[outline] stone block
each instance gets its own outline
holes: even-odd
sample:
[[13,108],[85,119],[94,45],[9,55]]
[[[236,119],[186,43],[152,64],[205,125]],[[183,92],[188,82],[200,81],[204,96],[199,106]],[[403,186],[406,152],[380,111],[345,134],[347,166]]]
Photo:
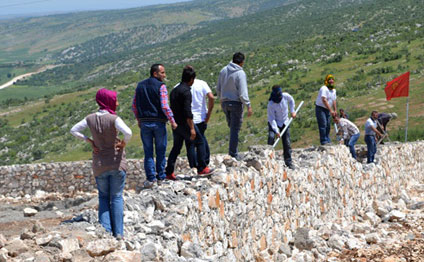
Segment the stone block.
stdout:
[[93,257],[103,256],[108,254],[116,250],[118,243],[115,239],[100,239],[102,240],[97,240],[89,242],[86,248],[87,251],[90,256]]
[[201,257],[203,256],[203,252],[200,246],[196,245],[189,241],[185,241],[187,242],[184,242],[181,248],[181,256],[185,257],[186,258],[194,258]]
[[376,226],[377,225],[381,222],[381,218],[377,216],[374,212],[367,212],[366,214],[365,212],[364,219],[369,221],[370,222],[372,226]]
[[119,250],[109,254],[104,258],[103,262],[137,262],[144,261],[142,257],[140,252],[135,252]]
[[380,242],[380,238],[379,238],[378,234],[374,233],[370,233],[365,236],[365,239],[368,244],[376,244]]
[[306,228],[298,228],[294,236],[294,245],[300,250],[311,250],[314,246],[314,241],[310,238],[309,233],[310,229]]
[[40,246],[44,246],[48,244],[49,242],[53,240],[53,236],[49,234],[47,235],[37,236],[35,239],[36,244]]
[[392,210],[387,216],[388,216],[389,221],[403,221],[405,219],[406,215],[406,214],[400,211],[396,210]]
[[6,245],[7,241],[7,239],[3,236],[5,235],[0,234],[0,249],[4,247]]
[[29,251],[29,249],[27,245],[22,240],[18,239],[14,239],[7,243],[5,247],[8,251],[8,255],[12,257],[15,257],[19,255],[28,251]]
[[340,235],[335,234],[333,235],[332,235],[328,241],[329,248],[330,247],[338,250],[342,250],[344,246],[345,243],[343,239]]
[[151,242],[148,242],[142,246],[141,250],[141,254],[142,258],[141,261],[143,262],[154,261],[158,261],[159,257],[159,253],[158,249],[155,244]]
[[34,216],[39,212],[35,209],[31,208],[25,208],[23,211],[24,217],[30,217]]
[[71,252],[79,249],[79,242],[77,238],[71,238],[67,239],[63,239],[59,241],[58,242],[60,248],[63,252],[64,253],[71,253]]

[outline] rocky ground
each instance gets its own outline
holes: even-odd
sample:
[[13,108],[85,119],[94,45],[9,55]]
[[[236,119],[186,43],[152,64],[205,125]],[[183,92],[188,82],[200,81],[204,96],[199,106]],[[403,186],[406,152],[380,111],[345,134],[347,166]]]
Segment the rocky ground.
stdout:
[[[104,261],[178,261],[236,261],[234,257],[228,256],[226,252],[227,247],[219,246],[215,248],[215,255],[210,256],[199,246],[192,243],[184,234],[183,229],[191,223],[184,218],[189,206],[197,201],[197,192],[217,186],[219,177],[196,177],[194,170],[183,169],[188,163],[180,159],[177,164],[180,181],[168,182],[150,189],[125,192],[125,239],[117,241],[103,230],[97,222],[97,199],[96,192],[67,195],[47,193],[40,191],[33,196],[27,196],[20,198],[0,197],[0,262],[32,261],[37,262],[62,261],[87,261],[91,262]],[[279,261],[424,261],[424,184],[418,183],[394,198],[388,197],[375,200],[364,215],[356,218],[355,222],[326,223],[313,228],[298,228],[290,242],[281,246],[278,251],[281,255]],[[234,159],[224,158],[213,163],[214,168],[224,165],[234,165]],[[297,166],[313,164],[316,159],[314,154],[308,154],[309,157],[297,162]],[[303,159],[303,152],[294,152],[295,159]],[[311,149],[317,151],[323,149]]]

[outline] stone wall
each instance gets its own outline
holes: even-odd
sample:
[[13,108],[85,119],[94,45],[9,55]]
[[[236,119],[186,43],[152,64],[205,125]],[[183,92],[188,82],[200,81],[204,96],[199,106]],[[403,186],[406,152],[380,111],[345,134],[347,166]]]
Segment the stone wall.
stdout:
[[[22,196],[26,194],[32,195],[38,190],[49,192],[54,192],[71,193],[76,190],[79,191],[89,192],[96,189],[94,177],[92,174],[91,161],[79,161],[77,162],[47,163],[20,165],[4,166],[0,166],[0,195],[11,196]],[[145,178],[143,165],[143,161],[139,160],[128,160],[128,172],[126,182],[126,189],[130,188],[134,189],[142,184]]]
[[[293,157],[297,166],[297,170],[289,170],[283,164],[281,152],[276,152],[267,146],[252,147],[241,162],[227,156],[217,155],[212,157],[211,161],[216,170],[206,185],[201,178],[172,184],[174,194],[179,191],[175,188],[189,183],[193,189],[184,191],[184,199],[177,203],[178,213],[172,215],[172,219],[178,226],[178,233],[182,241],[181,254],[187,257],[196,257],[196,247],[200,247],[206,257],[219,258],[219,261],[285,261],[280,247],[294,242],[294,235],[300,227],[321,229],[330,223],[345,224],[363,219],[375,200],[394,199],[412,184],[424,182],[424,142],[380,146],[378,150],[378,164],[362,164],[352,159],[346,147],[341,146],[320,147],[294,151]],[[67,192],[75,190],[94,190],[94,182],[91,177],[90,162],[74,162],[0,167],[0,194],[7,195],[31,194],[38,190],[50,192],[57,191]],[[136,187],[144,180],[141,161],[130,160],[127,183],[128,187]],[[144,191],[143,198],[148,195],[151,191]],[[179,160],[179,167],[187,164]]]
[[[305,162],[308,166],[292,171],[281,165],[281,159],[271,149],[253,148],[244,160],[247,165],[241,165],[237,162],[233,162],[233,167],[227,168],[232,163],[221,164],[224,171],[215,175],[211,178],[222,186],[211,187],[207,192],[197,192],[197,207],[189,211],[185,238],[199,244],[207,254],[221,256],[224,249],[228,255],[220,261],[285,261],[278,249],[284,244],[293,243],[296,230],[301,227],[317,229],[332,222],[340,224],[354,222],[370,209],[374,200],[390,199],[400,195],[402,189],[407,189],[410,183],[424,182],[424,142],[379,147],[379,164],[364,165],[352,159],[346,147],[337,146],[300,151],[296,157],[298,163]],[[227,161],[218,159],[218,164]]]

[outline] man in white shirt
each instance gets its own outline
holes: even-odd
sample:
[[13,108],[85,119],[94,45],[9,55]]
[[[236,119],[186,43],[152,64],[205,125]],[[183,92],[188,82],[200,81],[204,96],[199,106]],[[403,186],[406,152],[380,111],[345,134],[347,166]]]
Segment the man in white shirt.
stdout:
[[[337,134],[342,136],[342,138],[340,142],[341,144],[345,144],[348,146],[353,158],[356,159],[355,145],[360,135],[360,132],[357,126],[346,118],[340,118],[340,117],[336,115],[333,119],[336,124],[337,124],[338,128],[338,132]],[[343,143],[346,142],[347,140],[347,143]]]
[[[214,106],[214,97],[212,92],[210,88],[206,82],[202,80],[196,79],[191,87],[192,99],[192,104],[193,122],[198,128],[204,139],[205,149],[206,152],[205,159],[206,164],[209,165],[210,159],[210,151],[208,143],[205,134],[207,128],[207,124],[209,120],[212,113],[212,110]],[[206,99],[208,101],[206,104]]]
[[331,128],[330,120],[330,116],[334,117],[337,113],[336,99],[337,99],[335,87],[335,80],[333,75],[330,74],[326,76],[325,85],[320,88],[315,104],[316,105],[315,109],[317,121],[319,129],[320,140],[321,146],[326,144],[331,143],[330,134],[330,126]]
[[[289,106],[291,115],[294,119],[296,117],[295,108],[295,103],[293,97],[287,93],[283,93],[281,87],[275,84],[272,88],[272,92],[270,96],[267,108],[269,133],[268,136],[268,144],[273,146],[275,137],[280,137],[280,132],[284,129],[288,122],[288,118]],[[282,136],[282,140],[284,155],[284,159],[285,163],[290,169],[294,169],[292,162],[291,154],[290,137],[290,132],[289,127]]]
[[377,146],[376,144],[377,140],[376,135],[382,136],[381,131],[380,133],[377,129],[377,125],[378,113],[377,111],[372,111],[370,118],[366,121],[365,126],[365,139],[364,139],[367,145],[367,163],[373,163],[374,161],[374,157],[377,150]]

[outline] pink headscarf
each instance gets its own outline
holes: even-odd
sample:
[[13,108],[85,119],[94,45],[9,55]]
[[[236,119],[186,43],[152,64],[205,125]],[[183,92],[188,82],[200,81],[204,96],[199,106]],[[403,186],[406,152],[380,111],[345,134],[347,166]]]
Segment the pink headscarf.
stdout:
[[115,91],[110,90],[103,88],[101,88],[96,94],[96,101],[100,107],[100,109],[105,110],[112,114],[116,114],[116,110],[117,92]]

